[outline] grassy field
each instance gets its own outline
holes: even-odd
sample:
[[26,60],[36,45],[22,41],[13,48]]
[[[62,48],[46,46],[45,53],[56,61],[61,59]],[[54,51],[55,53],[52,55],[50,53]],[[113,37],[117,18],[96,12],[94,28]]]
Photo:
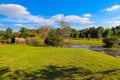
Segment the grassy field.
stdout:
[[86,45],[99,46],[103,45],[102,39],[89,39],[83,38],[79,38],[77,39],[68,39],[64,40],[64,42],[68,42],[72,44],[79,44],[77,45],[81,44]]
[[98,52],[82,49],[63,48],[47,47],[34,47],[23,45],[1,45],[0,48],[0,80],[75,80],[73,79],[78,80],[120,80],[120,59],[118,58],[113,57],[100,52]]

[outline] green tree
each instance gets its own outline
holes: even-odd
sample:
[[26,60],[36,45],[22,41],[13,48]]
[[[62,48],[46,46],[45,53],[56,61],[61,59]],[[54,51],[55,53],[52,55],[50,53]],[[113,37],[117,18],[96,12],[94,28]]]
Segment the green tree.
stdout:
[[5,31],[0,31],[0,37],[3,37],[5,35]]
[[113,33],[111,29],[107,28],[103,33],[103,37],[109,37],[113,35]]
[[110,47],[114,47],[118,44],[119,40],[119,37],[107,37],[109,38],[105,38],[104,37],[103,42],[105,45],[105,47],[112,48]]
[[104,28],[100,26],[100,27],[97,28],[97,37],[98,39],[103,37],[102,36],[102,35],[104,31]]
[[27,38],[29,35],[28,29],[23,27],[22,27],[19,32],[20,32],[20,36],[24,38]]
[[74,38],[78,38],[80,33],[78,30],[72,29],[70,36],[70,37]]
[[96,38],[97,36],[97,32],[95,27],[92,27],[88,29],[88,33],[87,34],[91,33],[90,34],[91,38]]
[[5,32],[4,38],[5,37],[7,39],[9,39],[13,37],[13,32],[11,28],[7,28]]
[[63,40],[58,34],[57,36],[56,30],[51,29],[48,35],[45,39],[44,42],[46,45],[53,46],[62,46]]
[[86,29],[82,29],[84,30],[80,30],[79,38],[86,38]]

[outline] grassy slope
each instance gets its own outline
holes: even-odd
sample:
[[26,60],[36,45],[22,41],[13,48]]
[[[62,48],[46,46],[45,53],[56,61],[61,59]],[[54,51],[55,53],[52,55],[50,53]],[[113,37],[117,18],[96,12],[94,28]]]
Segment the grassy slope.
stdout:
[[[99,79],[104,78],[105,80],[111,78],[115,80],[120,78],[118,75],[120,75],[120,71],[117,69],[120,69],[120,59],[106,55],[104,53],[92,51],[87,50],[83,49],[79,49],[63,48],[56,48],[48,47],[50,48],[40,47],[34,47],[19,45],[3,45],[5,46],[0,46],[0,73],[0,78],[3,78],[6,74],[14,73],[17,70],[24,70],[29,71],[29,70],[33,71],[43,70],[47,67],[54,66],[54,69],[48,68],[52,70],[49,71],[53,71],[53,74],[54,74],[54,70],[56,72],[57,72],[55,68],[60,67],[58,73],[60,73],[60,71],[65,73],[75,77],[76,79],[80,78],[81,79],[89,79],[94,78]],[[72,75],[69,73],[68,72],[70,71],[67,71],[69,67],[79,68],[81,67],[85,69],[86,71],[88,70],[92,72],[91,74],[87,74],[83,76],[79,76],[75,73]],[[8,68],[12,71],[5,74],[5,75],[1,76],[2,73],[1,73],[4,69],[2,70],[3,67],[10,67]],[[55,77],[54,77],[56,74],[55,72],[55,75],[53,75],[52,75],[49,77],[45,77],[44,79],[50,78],[49,80],[60,78],[61,78],[61,75],[65,76],[62,74]],[[47,74],[44,74],[44,76],[49,76],[47,71]],[[66,67],[64,71],[62,68],[63,66]],[[76,70],[73,69],[73,71],[69,70],[72,72]],[[30,75],[32,76],[33,79],[33,75]],[[15,77],[15,75],[12,76]],[[34,79],[38,79],[36,78],[34,78]],[[75,74],[77,75],[73,75]]]

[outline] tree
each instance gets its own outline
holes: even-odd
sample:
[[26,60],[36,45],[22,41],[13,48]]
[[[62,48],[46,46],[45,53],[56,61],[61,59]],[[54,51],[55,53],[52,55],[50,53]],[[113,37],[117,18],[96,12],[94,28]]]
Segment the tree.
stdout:
[[37,29],[27,29],[29,35],[32,35],[37,36]]
[[0,37],[3,37],[5,35],[5,31],[0,31]]
[[28,32],[27,28],[22,27],[19,32],[20,32],[20,36],[24,38],[27,38],[29,36],[29,32]]
[[86,36],[85,37],[86,33],[86,30],[84,29],[82,30],[80,30],[79,38],[85,38]]
[[104,31],[104,28],[100,26],[100,27],[97,28],[97,37],[98,39],[103,37],[102,36],[102,35]]
[[114,47],[118,44],[119,40],[119,37],[107,37],[109,38],[105,38],[104,37],[103,42],[105,45],[105,47],[112,48],[110,47]]
[[60,36],[65,37],[69,37],[71,33],[71,29],[68,23],[64,21],[60,21],[58,32]]
[[113,34],[111,29],[107,28],[103,33],[103,37],[109,37],[113,35],[111,34]]
[[88,29],[88,35],[90,33],[91,38],[96,38],[97,36],[97,32],[95,27],[92,27]]
[[13,33],[11,28],[7,28],[5,32],[4,38],[5,37],[7,39],[9,39],[13,37]]
[[37,30],[37,32],[39,37],[43,39],[45,39],[47,36],[49,32],[49,27],[48,26],[44,26],[40,28]]
[[63,40],[59,35],[57,35],[56,31],[52,29],[51,29],[48,35],[45,39],[44,42],[46,45],[53,46],[62,46]]
[[70,36],[70,37],[74,38],[78,38],[80,33],[78,30],[72,29]]
[[31,40],[28,38],[27,37],[26,44],[34,46],[42,46],[43,45],[41,41],[38,37],[35,37],[35,38]]

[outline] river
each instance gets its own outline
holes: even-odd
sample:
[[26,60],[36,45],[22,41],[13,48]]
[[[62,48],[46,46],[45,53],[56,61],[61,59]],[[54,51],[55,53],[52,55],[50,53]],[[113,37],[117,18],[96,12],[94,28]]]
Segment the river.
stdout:
[[82,48],[95,51],[102,52],[112,56],[120,58],[120,51],[114,51],[108,50],[108,49],[101,46],[97,46],[83,45],[66,45],[66,47],[73,48]]

